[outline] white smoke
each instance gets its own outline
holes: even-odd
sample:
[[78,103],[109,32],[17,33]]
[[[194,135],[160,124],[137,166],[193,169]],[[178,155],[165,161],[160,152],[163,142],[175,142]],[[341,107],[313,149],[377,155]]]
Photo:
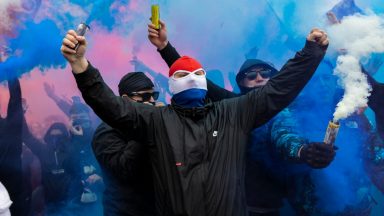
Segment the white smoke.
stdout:
[[9,11],[13,9],[20,8],[21,6],[21,0],[1,0],[0,3],[0,33],[11,30],[13,21],[11,15]]
[[353,16],[345,17],[340,24],[334,25],[328,29],[332,46],[338,50],[344,49],[343,54],[338,57],[337,62],[337,66],[334,71],[334,74],[340,78],[340,85],[345,89],[345,93],[342,99],[337,105],[334,115],[334,121],[338,121],[347,117],[354,113],[358,108],[367,106],[368,98],[370,94],[371,88],[368,83],[366,75],[361,72],[360,62],[363,58],[367,58],[373,53],[379,53],[384,52],[384,21],[383,17],[374,14],[370,15],[363,15],[357,14]]

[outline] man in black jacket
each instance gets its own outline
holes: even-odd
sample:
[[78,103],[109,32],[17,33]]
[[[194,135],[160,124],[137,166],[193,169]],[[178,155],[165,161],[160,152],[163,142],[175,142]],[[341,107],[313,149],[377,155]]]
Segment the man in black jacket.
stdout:
[[[93,109],[100,118],[110,125],[123,131],[133,128],[138,131],[137,138],[144,139],[148,146],[153,171],[156,200],[156,210],[159,215],[245,215],[245,207],[243,186],[244,174],[245,150],[249,133],[255,128],[265,123],[290,103],[299,93],[311,77],[322,59],[328,44],[327,35],[323,32],[315,29],[308,35],[306,46],[282,68],[281,72],[260,89],[251,91],[247,94],[239,97],[213,103],[204,100],[206,87],[205,72],[197,61],[188,57],[183,57],[177,60],[170,68],[170,88],[173,93],[172,104],[165,107],[155,107],[129,101],[115,96],[113,92],[103,81],[98,71],[85,59],[86,43],[85,38],[77,35],[73,30],[68,31],[61,48],[63,54],[70,64],[79,87],[85,100]],[[77,43],[81,43],[77,50],[73,49]]]
[[[283,205],[283,199],[292,196],[287,187],[294,187],[288,183],[294,177],[291,165],[300,162],[304,163],[313,168],[324,168],[331,163],[335,155],[335,151],[331,146],[318,142],[310,142],[298,134],[295,125],[295,120],[291,115],[290,111],[286,109],[262,126],[252,131],[247,149],[245,180],[245,188],[246,200],[249,211],[249,215],[256,216],[256,215],[271,216],[280,215],[279,212]],[[264,61],[257,59],[247,59],[241,67],[236,77],[236,82],[242,94],[237,94],[222,88],[207,79],[207,96],[213,101],[218,101],[243,95],[254,89],[257,89],[265,85],[278,71],[270,64]],[[148,25],[149,40],[158,50],[162,57],[170,67],[180,56],[176,50],[168,41],[165,23],[162,22],[162,27],[158,31],[152,23]],[[286,176],[293,176],[289,178]]]
[[[155,197],[153,187],[153,180],[151,172],[150,160],[148,154],[147,146],[139,141],[134,139],[135,131],[131,130],[122,131],[114,129],[105,123],[101,123],[96,131],[93,140],[93,151],[103,171],[104,182],[106,186],[103,197],[104,215],[109,216],[144,216],[155,215]],[[119,90],[119,95],[124,99],[140,103],[145,103],[153,106],[158,96],[158,92],[154,91],[154,85],[150,79],[142,72],[133,72],[125,75],[120,81],[118,86]]]

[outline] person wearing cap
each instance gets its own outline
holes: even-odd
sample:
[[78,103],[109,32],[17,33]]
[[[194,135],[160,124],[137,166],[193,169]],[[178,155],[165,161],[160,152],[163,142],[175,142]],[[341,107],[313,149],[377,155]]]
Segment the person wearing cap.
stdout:
[[[125,132],[134,129],[136,138],[145,140],[149,153],[153,172],[156,201],[156,210],[158,215],[245,215],[245,208],[243,183],[246,145],[250,132],[268,121],[291,102],[299,93],[311,77],[324,56],[328,43],[327,35],[322,31],[315,29],[308,35],[305,47],[292,59],[288,61],[279,74],[274,77],[263,87],[258,90],[252,90],[248,94],[238,97],[213,103],[205,99],[207,88],[205,71],[198,61],[190,57],[184,56],[175,61],[169,69],[169,88],[173,95],[170,105],[163,107],[156,107],[134,102],[115,96],[113,92],[104,82],[98,70],[91,65],[85,57],[86,41],[84,37],[76,35],[75,31],[70,30],[65,37],[61,49],[62,53],[70,64],[79,89],[82,93],[84,99],[101,119],[111,126]],[[77,43],[81,43],[77,51],[72,49]]]
[[[119,130],[111,127],[105,123],[101,123],[96,130],[93,140],[93,151],[103,171],[105,186],[103,199],[104,215],[110,216],[119,215],[142,216],[155,215],[155,198],[153,186],[153,180],[147,145],[138,140],[134,139],[134,134],[138,133],[133,130]],[[146,104],[150,106],[154,105],[159,95],[157,91],[154,91],[154,85],[150,79],[142,72],[131,72],[122,77],[118,86],[120,96],[125,100]]]

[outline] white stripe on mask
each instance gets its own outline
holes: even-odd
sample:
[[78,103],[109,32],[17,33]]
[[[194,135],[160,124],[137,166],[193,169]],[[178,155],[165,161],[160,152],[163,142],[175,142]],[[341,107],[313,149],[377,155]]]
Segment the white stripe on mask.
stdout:
[[175,78],[174,75],[169,78],[169,87],[170,91],[172,94],[176,94],[189,89],[200,89],[207,90],[207,86],[206,75],[196,75],[195,72],[202,70],[201,68],[192,72],[188,71],[177,71],[173,74],[175,74],[178,72],[186,72],[190,73],[186,76],[179,78]]

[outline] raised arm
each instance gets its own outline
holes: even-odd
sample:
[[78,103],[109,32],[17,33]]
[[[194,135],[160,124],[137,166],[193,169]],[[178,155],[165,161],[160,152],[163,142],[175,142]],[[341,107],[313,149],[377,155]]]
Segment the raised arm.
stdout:
[[53,84],[44,83],[44,89],[48,97],[52,99],[56,104],[61,111],[68,117],[70,116],[70,114],[69,112],[72,105],[72,103],[65,99],[60,97],[56,94],[55,89]]
[[[61,48],[62,53],[69,63],[71,67],[79,89],[80,90],[85,101],[104,122],[113,127],[123,130],[133,127],[134,128],[144,128],[147,124],[153,113],[157,108],[143,104],[138,103],[134,103],[116,96],[110,88],[104,82],[98,70],[89,63],[85,57],[86,47],[86,39],[82,36],[77,36],[76,32],[70,29],[64,39]],[[73,49],[78,42],[80,45],[77,50]]]
[[20,135],[21,135],[22,125],[23,115],[22,100],[22,96],[21,91],[20,82],[18,78],[14,77],[10,74],[9,73],[8,85],[10,96],[10,97],[7,110],[7,120],[8,128],[10,128],[10,131],[17,132],[15,131],[20,131]]
[[225,99],[232,98],[240,96],[240,95],[227,90],[217,85],[213,82],[211,80],[207,79],[207,90],[208,88],[207,96],[214,102],[219,101]]
[[2,145],[5,152],[9,152],[6,154],[12,155],[16,157],[20,157],[22,150],[22,123],[24,112],[23,114],[22,102],[21,89],[19,80],[12,74],[8,72],[7,74],[8,78],[8,86],[10,97],[7,109],[7,113],[6,122],[4,130],[9,140]]
[[[161,28],[157,30],[153,24],[148,24],[148,36],[149,40],[157,49],[164,61],[167,63],[169,68],[176,60],[180,58],[180,56],[176,49],[172,46],[167,37],[167,33],[166,24],[160,20]],[[212,101],[217,101],[238,96],[238,95],[216,85],[211,80],[207,80],[208,96]]]
[[266,85],[258,89],[250,91],[248,94],[231,100],[230,107],[236,110],[236,117],[244,129],[244,130],[249,131],[267,122],[268,121],[279,112],[290,104],[304,87],[313,75],[325,54],[328,43],[327,35],[323,32],[316,29],[309,34],[304,48],[300,51],[296,53],[295,57],[287,62],[283,67],[280,72],[268,81]]

